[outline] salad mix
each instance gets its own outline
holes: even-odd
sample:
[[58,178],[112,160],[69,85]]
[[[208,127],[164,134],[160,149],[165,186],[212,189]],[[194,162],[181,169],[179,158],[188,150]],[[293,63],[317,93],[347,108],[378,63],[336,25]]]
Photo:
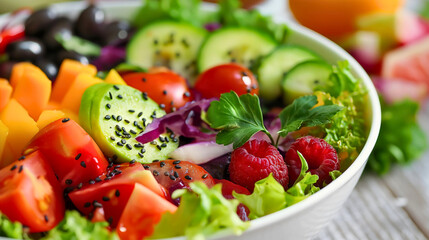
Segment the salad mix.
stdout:
[[6,26],[6,30],[21,27],[22,31],[9,42],[0,40],[5,59],[2,65],[4,79],[0,81],[0,236],[31,239],[135,239],[185,236],[190,239],[202,239],[222,230],[240,234],[248,228],[252,220],[286,208],[307,198],[340,176],[356,159],[366,140],[369,127],[366,122],[367,93],[361,82],[353,76],[346,61],[332,65],[308,48],[287,43],[289,30],[286,25],[274,23],[254,10],[239,9],[238,1],[222,1],[217,11],[201,11],[198,0],[148,0],[138,11],[131,23],[121,20],[107,21],[102,10],[92,5],[83,10],[75,21],[56,15],[49,9],[38,10],[27,16],[24,26]]

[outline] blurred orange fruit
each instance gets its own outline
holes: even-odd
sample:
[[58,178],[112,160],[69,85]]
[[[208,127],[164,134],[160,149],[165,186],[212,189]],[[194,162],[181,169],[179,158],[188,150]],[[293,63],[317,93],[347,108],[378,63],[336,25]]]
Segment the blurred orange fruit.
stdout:
[[359,17],[370,14],[379,13],[393,13],[401,7],[403,6],[404,0],[289,0],[290,9],[297,21],[303,25],[333,40],[338,40],[342,37],[356,30],[356,21]]

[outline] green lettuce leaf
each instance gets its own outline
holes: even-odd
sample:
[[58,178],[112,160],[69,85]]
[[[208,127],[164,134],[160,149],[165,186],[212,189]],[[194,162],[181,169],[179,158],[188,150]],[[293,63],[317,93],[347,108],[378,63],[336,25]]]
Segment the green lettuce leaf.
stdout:
[[255,183],[254,191],[251,195],[239,194],[233,191],[233,196],[249,208],[250,212],[249,216],[252,220],[280,210],[297,203],[303,200],[318,191],[320,189],[314,186],[318,179],[318,175],[312,175],[308,170],[308,165],[302,154],[298,152],[302,165],[300,174],[292,187],[290,187],[285,193],[283,186],[275,180],[271,172],[269,176]]
[[46,240],[56,240],[60,239],[77,240],[90,240],[94,239],[107,240],[117,240],[119,239],[115,232],[111,232],[107,229],[108,223],[106,222],[100,222],[92,223],[91,221],[80,215],[80,213],[76,211],[67,211],[64,218],[55,228],[48,232],[46,236],[41,239]]
[[237,207],[239,203],[238,200],[228,200],[223,197],[220,183],[209,189],[203,182],[194,182],[190,184],[192,192],[185,189],[176,190],[173,194],[173,198],[181,197],[181,204],[174,214],[168,212],[162,216],[161,221],[156,226],[153,234],[150,238],[165,238],[185,235],[189,239],[204,239],[208,236],[213,234],[221,230],[230,229],[234,234],[238,235],[248,228],[249,223],[241,221],[236,212]]
[[25,237],[24,235],[23,226],[18,222],[13,222],[9,220],[6,216],[0,213],[0,237],[5,237],[17,239],[21,239]]
[[216,143],[221,144],[228,145],[232,143],[234,149],[239,147],[249,140],[251,136],[260,131],[267,133],[267,135],[271,136],[264,125],[262,111],[260,105],[258,96],[249,94],[244,94],[239,97],[235,92],[231,91],[232,92],[222,94],[219,101],[213,101],[210,106],[207,112],[206,119],[210,124],[212,128],[221,130],[216,137]]
[[255,183],[255,187],[253,192],[251,195],[239,194],[233,191],[233,196],[237,199],[243,204],[248,207],[250,211],[249,218],[254,219],[273,213],[285,208],[287,205],[285,196],[285,192],[283,186],[275,180],[271,172],[269,176]]
[[380,133],[373,151],[368,161],[368,168],[380,174],[384,174],[388,172],[393,164],[397,163],[404,165],[408,164],[419,157],[424,153],[428,146],[427,138],[424,132],[418,124],[417,119],[417,115],[419,107],[418,103],[411,100],[405,100],[388,105],[384,103],[381,98],[382,106],[382,119]]
[[152,22],[160,20],[174,20],[186,22],[198,27],[203,27],[205,23],[217,20],[217,12],[212,12],[202,11],[200,7],[202,1],[198,0],[145,0],[143,6],[139,9],[137,13],[134,17],[132,22],[136,26],[140,28]]
[[240,8],[240,0],[224,0],[219,2],[220,6],[219,13],[219,22],[224,26],[234,26],[247,27],[254,28],[266,33],[271,36],[276,40],[281,43],[285,43],[288,35],[289,30],[287,26],[283,24],[278,24],[273,21],[270,16],[263,16],[259,11],[255,10],[245,10]]

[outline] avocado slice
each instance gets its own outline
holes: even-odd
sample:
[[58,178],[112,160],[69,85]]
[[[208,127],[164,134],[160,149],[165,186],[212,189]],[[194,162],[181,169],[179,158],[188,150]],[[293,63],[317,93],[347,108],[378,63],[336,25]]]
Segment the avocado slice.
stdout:
[[80,117],[81,122],[90,121],[83,124],[84,127],[93,138],[106,156],[112,158],[117,162],[129,162],[133,160],[143,163],[150,163],[156,160],[160,160],[167,159],[169,153],[178,147],[178,139],[172,132],[163,134],[157,140],[144,144],[137,142],[135,138],[153,119],[165,115],[165,111],[160,108],[158,104],[149,98],[143,93],[129,86],[122,86],[107,84],[103,83],[92,87],[85,92],[81,106],[79,119]]

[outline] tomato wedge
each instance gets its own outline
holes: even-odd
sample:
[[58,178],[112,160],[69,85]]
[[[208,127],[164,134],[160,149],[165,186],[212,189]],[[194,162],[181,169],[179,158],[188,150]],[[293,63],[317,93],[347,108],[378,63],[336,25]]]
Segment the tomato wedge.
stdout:
[[42,154],[37,150],[24,158],[14,162],[0,171],[0,211],[13,221],[18,221],[29,228],[29,232],[40,232],[47,231],[53,228],[63,219],[65,210],[65,204],[63,198],[62,189],[56,178],[54,173]]
[[165,195],[160,186],[149,171],[144,170],[141,164],[132,164],[126,163],[112,167],[100,181],[93,184],[89,184],[82,187],[82,189],[69,193],[70,198],[78,210],[91,219],[100,207],[103,209],[105,219],[109,222],[111,227],[116,227],[120,217],[136,185],[141,185],[161,198],[164,198]]
[[173,213],[176,211],[177,207],[168,201],[139,184],[136,184],[134,189],[119,221],[117,228],[117,233],[122,240],[134,240],[143,239],[153,234],[155,225],[161,220],[162,215],[167,211]]
[[72,120],[67,118],[60,119],[50,124],[38,132],[30,142],[24,153],[28,153],[37,150],[41,151],[51,166],[58,178],[61,184],[65,188],[73,188],[81,183],[85,183],[96,178],[104,173],[108,166],[108,162],[99,148],[94,141],[77,123]]

